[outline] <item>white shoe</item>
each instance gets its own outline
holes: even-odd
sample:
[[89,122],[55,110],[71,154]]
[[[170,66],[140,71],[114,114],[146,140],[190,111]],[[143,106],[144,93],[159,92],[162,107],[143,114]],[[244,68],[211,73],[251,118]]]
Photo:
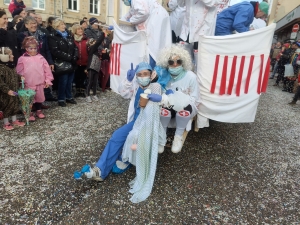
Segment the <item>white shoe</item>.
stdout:
[[98,101],[100,99],[95,95],[94,95],[91,97],[93,101]]
[[91,103],[92,103],[91,97],[89,96],[87,97],[86,98],[86,102]]
[[166,146],[159,145],[158,148],[158,153],[160,154],[164,152],[164,147]]
[[182,136],[176,135],[175,134],[171,150],[173,153],[179,153],[181,151],[183,144]]
[[103,181],[103,179],[101,177],[101,170],[97,167],[96,166],[92,168],[92,177],[91,178],[96,181]]

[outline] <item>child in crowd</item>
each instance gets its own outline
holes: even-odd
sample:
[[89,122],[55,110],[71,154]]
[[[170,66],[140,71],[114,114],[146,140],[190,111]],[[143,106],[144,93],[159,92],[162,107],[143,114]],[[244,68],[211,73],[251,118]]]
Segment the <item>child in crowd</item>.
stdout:
[[[20,111],[19,102],[16,91],[18,90],[20,81],[21,81],[21,77],[18,75],[14,69],[13,59],[12,51],[7,48],[1,48],[0,63],[0,103],[2,114],[2,116],[0,115],[4,119],[4,123],[3,128],[8,131],[13,130],[15,125],[16,126],[22,127],[26,124],[17,120],[16,115]],[[12,123],[9,122],[9,116],[12,120]]]
[[[34,106],[36,110],[36,116],[41,119],[45,118],[45,115],[42,113],[41,108],[42,104],[45,100],[44,92],[44,88],[48,88],[52,84],[53,76],[51,71],[49,65],[44,57],[37,52],[38,48],[38,43],[36,39],[32,36],[25,38],[21,46],[27,51],[19,58],[16,69],[17,73],[25,77],[25,88],[33,89],[36,93],[34,101]],[[31,122],[35,121],[35,115],[31,112],[29,120]]]
[[10,3],[8,8],[11,14],[13,14],[13,12],[17,9],[21,9],[26,8],[26,6],[22,0],[12,0]]
[[[97,101],[99,100],[97,96],[96,95],[96,91],[98,82],[98,78],[101,65],[100,57],[100,53],[98,53],[102,51],[97,50],[102,43],[104,39],[104,34],[102,31],[101,34],[97,40],[90,38],[87,43],[88,53],[88,63],[87,67],[88,75],[88,80],[86,90],[86,100],[89,104],[93,101]],[[90,91],[92,88],[93,94],[92,99],[90,96]]]

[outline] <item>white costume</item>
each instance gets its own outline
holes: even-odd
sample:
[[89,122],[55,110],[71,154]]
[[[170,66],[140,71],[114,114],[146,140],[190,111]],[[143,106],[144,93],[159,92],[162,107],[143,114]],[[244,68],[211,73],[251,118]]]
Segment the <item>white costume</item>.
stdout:
[[[199,93],[199,89],[196,74],[191,71],[187,71],[186,75],[182,78],[178,80],[171,79],[167,85],[166,88],[167,90],[170,89],[174,91],[174,92],[178,91],[183,93],[189,96],[188,100],[186,101],[189,101],[183,104],[185,105],[191,105],[192,107],[192,112],[191,117],[193,117],[197,115],[199,104],[200,106],[201,101]],[[178,102],[175,102],[175,104],[181,104],[183,103],[183,99],[177,99]],[[186,128],[189,131],[191,127],[190,126]],[[168,95],[168,99],[169,98],[173,95]]]
[[[214,36],[215,32],[216,21],[217,15],[217,8],[216,6],[223,2],[221,0],[178,0],[178,5],[182,7],[186,6],[186,11],[180,36],[181,39],[190,43],[194,42],[198,42],[199,38],[199,34],[200,35]],[[189,34],[189,41],[187,39]]]
[[186,6],[182,7],[178,5],[177,0],[170,0],[168,4],[168,8],[171,10],[170,15],[171,28],[174,32],[177,38],[180,35],[183,22],[183,20],[186,10]]
[[172,41],[171,34],[170,20],[167,11],[155,0],[132,0],[131,3],[130,11],[125,15],[125,19],[131,23],[135,25],[137,30],[145,30],[147,34],[147,41],[148,49],[149,53],[156,62],[159,50],[165,47],[171,46]]

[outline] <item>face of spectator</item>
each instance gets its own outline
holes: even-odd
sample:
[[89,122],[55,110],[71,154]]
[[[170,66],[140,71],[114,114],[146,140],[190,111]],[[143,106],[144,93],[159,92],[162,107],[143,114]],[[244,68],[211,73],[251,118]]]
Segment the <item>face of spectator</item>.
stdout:
[[81,36],[83,35],[83,29],[82,28],[78,28],[75,33],[76,35]]
[[264,11],[263,13],[259,8],[258,11],[255,16],[257,18],[261,18],[265,17]]
[[82,19],[86,22],[89,20],[86,18]]
[[33,44],[30,44],[30,45],[26,47],[26,49],[27,53],[31,56],[33,56],[37,55],[37,46]]
[[36,20],[38,24],[38,25],[42,25],[43,22],[42,19],[41,15],[36,15]]
[[37,28],[37,22],[35,21],[30,21],[26,24],[25,25],[25,26],[28,30],[29,32],[34,33],[36,32]]
[[60,32],[64,32],[66,28],[66,27],[65,23],[61,22],[57,28],[57,30],[62,31]]
[[281,42],[277,42],[276,46],[277,48],[281,47]]
[[22,10],[20,14],[18,14],[24,18],[26,17],[26,13],[25,10]]
[[5,13],[4,16],[3,14],[1,18],[0,16],[0,28],[6,28],[7,27],[8,19],[7,15]]
[[17,0],[18,4],[19,3],[23,0]]
[[85,22],[80,26],[84,29],[88,28],[87,27],[87,22]]
[[92,25],[91,26],[94,30],[98,30],[99,28],[98,23],[95,23]]

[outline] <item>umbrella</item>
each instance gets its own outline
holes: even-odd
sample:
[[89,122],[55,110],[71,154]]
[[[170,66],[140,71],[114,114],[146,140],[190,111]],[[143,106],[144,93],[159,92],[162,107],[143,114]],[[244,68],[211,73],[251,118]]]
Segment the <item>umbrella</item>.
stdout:
[[24,116],[26,120],[26,124],[29,125],[29,119],[31,111],[32,106],[36,92],[30,89],[24,89],[24,82],[22,79],[22,89],[18,90],[18,96],[20,100],[21,106],[21,108],[23,112]]
[[110,76],[109,71],[109,61],[107,60],[102,60],[101,65],[102,78],[101,83],[101,87],[103,92],[105,91],[106,85]]

